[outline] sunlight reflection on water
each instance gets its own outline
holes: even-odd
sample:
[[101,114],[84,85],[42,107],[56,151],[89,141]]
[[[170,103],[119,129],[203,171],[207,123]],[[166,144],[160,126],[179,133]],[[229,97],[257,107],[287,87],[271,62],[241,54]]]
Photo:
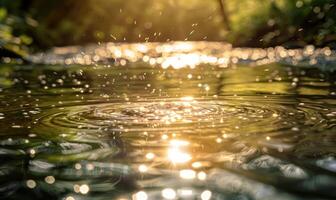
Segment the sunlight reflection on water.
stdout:
[[328,48],[316,48],[313,46],[308,46],[303,49],[286,49],[280,46],[276,47],[271,47],[266,49],[256,48],[233,48],[230,44],[215,42],[173,42],[169,43],[149,43],[119,44],[111,43],[81,47],[56,48],[47,53],[34,54],[30,59],[37,63],[74,65],[72,64],[91,65],[97,63],[119,65],[123,66],[130,62],[142,61],[151,65],[156,65],[160,66],[164,69],[171,67],[177,69],[188,67],[193,68],[201,64],[207,64],[224,68],[228,67],[231,64],[241,64],[260,65],[272,63],[283,63],[293,65],[301,65],[319,67],[326,70],[334,70],[332,65],[336,63],[336,52]]
[[[327,199],[335,199],[335,194],[331,192],[336,185],[335,172],[335,141],[336,91],[334,74],[314,68],[274,64],[254,65],[276,61],[295,64],[333,62],[334,50],[309,48],[298,50],[286,50],[281,47],[269,49],[238,49],[221,43],[189,42],[157,44],[105,44],[98,46],[59,48],[43,55],[37,55],[31,59],[48,63],[58,63],[62,65],[24,66],[13,67],[5,65],[0,68],[0,103],[0,155],[1,161],[0,178],[5,181],[1,187],[0,198],[39,199],[43,198],[72,200],[87,199],[202,199],[279,199],[283,200],[302,199],[302,193],[316,197],[323,196]],[[253,67],[234,64],[246,62]],[[83,66],[74,64],[88,64]]]

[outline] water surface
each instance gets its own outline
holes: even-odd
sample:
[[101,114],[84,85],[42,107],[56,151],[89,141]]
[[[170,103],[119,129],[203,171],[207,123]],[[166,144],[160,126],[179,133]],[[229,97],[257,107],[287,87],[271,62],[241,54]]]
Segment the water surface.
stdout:
[[[188,43],[149,46],[142,45],[134,47],[111,48],[110,55],[107,50],[98,51],[101,47],[92,48],[94,52],[73,48],[59,49],[48,54],[36,55],[32,60],[46,64],[26,65],[1,64],[0,69],[0,199],[129,199],[136,200],[159,199],[240,199],[336,199],[336,178],[336,85],[335,73],[322,71],[318,68],[303,65],[308,62],[314,65],[326,65],[331,60],[327,56],[322,64],[318,61],[332,53],[326,49],[317,51],[318,56],[304,52],[308,49],[277,57],[271,57],[259,50],[244,49],[219,51],[229,46],[210,46]],[[302,66],[292,65],[300,62]]]

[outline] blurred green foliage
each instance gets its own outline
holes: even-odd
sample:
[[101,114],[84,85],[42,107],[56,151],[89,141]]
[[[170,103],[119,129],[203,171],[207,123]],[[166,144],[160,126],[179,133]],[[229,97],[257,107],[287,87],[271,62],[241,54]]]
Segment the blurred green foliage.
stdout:
[[224,0],[230,27],[230,31],[226,30],[220,10],[219,0],[204,1],[200,0],[73,0],[1,0],[0,5],[0,41],[2,47],[18,54],[24,54],[26,47],[33,42],[30,48],[34,47],[40,49],[58,46],[113,41],[124,42],[166,41],[173,40],[196,40],[227,41],[236,46],[247,46],[264,47],[278,45],[284,45],[290,47],[301,47],[309,44],[336,47],[336,7],[335,0]]
[[232,31],[229,35],[229,41],[238,46],[266,46],[283,45],[291,47],[301,47],[310,44],[318,46],[327,46],[336,47],[336,1],[332,0],[258,0],[254,1],[244,0],[238,1],[228,1],[231,15]]
[[49,46],[56,45],[76,44],[85,42],[110,41],[122,41],[135,42],[177,40],[199,40],[205,38],[216,40],[222,40],[225,38],[221,35],[222,27],[221,17],[217,12],[217,1],[212,1],[188,0],[189,1],[171,0],[131,0],[127,1],[123,0],[52,0],[48,1],[38,0],[34,0],[29,11],[36,20],[40,22],[40,26],[39,30],[48,34],[39,34],[39,41]]
[[19,57],[23,57],[27,55],[28,53],[28,47],[32,42],[32,38],[23,33],[27,32],[26,31],[25,28],[28,27],[27,23],[21,18],[17,16],[13,15],[11,15],[8,13],[6,8],[0,8],[0,52],[2,56]]

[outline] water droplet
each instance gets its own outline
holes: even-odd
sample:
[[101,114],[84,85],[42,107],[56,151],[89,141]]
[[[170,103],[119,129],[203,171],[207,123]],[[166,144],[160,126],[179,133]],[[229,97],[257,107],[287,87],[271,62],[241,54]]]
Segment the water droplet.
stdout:
[[31,180],[27,180],[26,183],[27,187],[31,189],[35,188],[37,184],[36,183],[34,180],[30,179]]
[[168,199],[174,199],[176,198],[176,194],[175,190],[174,190],[170,188],[166,188],[164,189],[163,189],[161,193],[163,198]]

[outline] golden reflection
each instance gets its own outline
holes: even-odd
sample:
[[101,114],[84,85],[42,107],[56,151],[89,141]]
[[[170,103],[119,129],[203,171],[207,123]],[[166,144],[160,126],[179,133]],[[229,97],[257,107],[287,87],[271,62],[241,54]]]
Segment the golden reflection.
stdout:
[[194,170],[188,169],[183,169],[185,170],[181,170],[179,174],[180,174],[180,178],[190,180],[194,179],[196,176],[196,172]]
[[[169,103],[167,103],[163,101],[159,102],[160,107],[162,107],[161,109],[157,109],[153,111],[155,115],[156,116],[153,116],[154,119],[160,121],[160,123],[169,125],[178,122],[190,122],[191,119],[185,118],[186,114],[187,115],[193,114],[193,103],[195,103],[196,102],[193,97],[189,96],[185,96],[176,101]],[[147,112],[147,108],[143,107],[141,107],[138,109],[142,112]],[[163,136],[162,134],[162,139],[164,140],[168,139],[168,135],[164,134]],[[148,136],[148,133],[144,131],[144,135]],[[197,114],[201,114],[199,113],[194,113]]]
[[193,190],[189,189],[182,189],[179,191],[181,196],[191,196],[193,194]]
[[167,140],[168,139],[168,135],[164,134],[161,136],[162,141],[163,140]]
[[181,97],[181,101],[183,101],[185,103],[189,102],[194,101],[194,98],[191,96],[184,96],[186,97]]
[[49,184],[53,184],[55,182],[55,178],[52,176],[49,176],[45,177],[45,182]]
[[[126,44],[108,43],[97,46],[77,47],[55,48],[49,53],[39,54],[31,56],[31,60],[38,63],[55,64],[64,64],[69,65],[76,64],[89,65],[102,62],[109,62],[111,58],[115,59],[115,65],[125,65],[129,62],[136,62],[140,61],[145,62],[151,65],[159,66],[163,68],[172,68],[176,69],[185,68],[194,68],[202,64],[213,65],[225,68],[231,64],[248,63],[257,65],[261,65],[279,62],[290,64],[318,65],[317,58],[321,58],[325,59],[335,56],[335,52],[328,48],[316,48],[310,45],[303,49],[289,49],[279,46],[265,49],[259,48],[234,48],[229,44],[214,42],[174,42],[170,43],[150,43]],[[96,50],[92,51],[93,47]]]
[[30,179],[31,180],[27,180],[26,183],[27,187],[31,189],[35,188],[37,184],[36,183],[35,181]]
[[202,181],[204,181],[206,179],[207,175],[206,173],[202,171],[203,172],[199,172],[197,175],[197,178]]
[[88,185],[84,184],[79,187],[79,192],[82,194],[87,194],[88,193],[90,189]]
[[149,160],[153,160],[155,158],[155,154],[151,152],[150,152],[146,154],[146,158]]
[[166,188],[164,189],[163,189],[161,193],[163,198],[168,199],[174,199],[176,198],[176,194],[175,190],[174,190],[170,188]]
[[193,164],[192,162],[192,167],[198,169],[196,168],[201,168],[202,167],[202,163],[200,162],[194,162]]
[[192,158],[190,154],[186,152],[185,153],[185,149],[189,144],[189,142],[181,140],[171,140],[169,144],[168,153],[168,158],[172,163],[177,164],[181,163],[185,163],[191,160]]
[[210,200],[212,195],[211,191],[207,190],[206,190],[202,192],[201,197],[202,200]]
[[73,188],[76,193],[87,194],[90,190],[89,186],[86,184],[81,185],[75,184],[73,187]]
[[147,200],[148,198],[148,197],[147,193],[143,191],[140,191],[138,192],[132,196],[132,200]]
[[138,168],[139,172],[144,173],[148,171],[148,167],[146,165],[142,164],[141,165],[140,164]]
[[76,170],[80,170],[82,167],[80,163],[76,163],[74,167],[75,167]]

